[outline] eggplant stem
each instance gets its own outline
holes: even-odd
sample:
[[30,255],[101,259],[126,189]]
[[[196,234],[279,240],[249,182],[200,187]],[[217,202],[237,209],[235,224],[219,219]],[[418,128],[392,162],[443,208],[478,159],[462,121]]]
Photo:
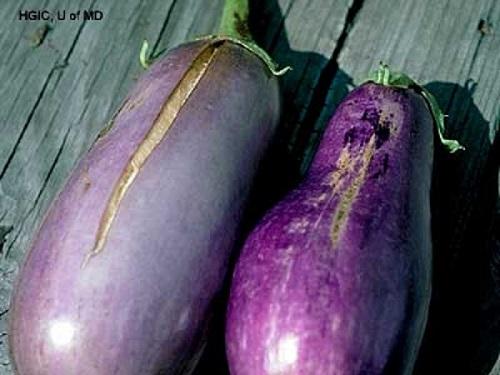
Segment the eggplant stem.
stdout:
[[249,27],[248,19],[249,17],[249,0],[226,0],[224,6],[223,13],[218,35],[219,38],[225,38],[236,43],[257,55],[267,66],[274,76],[280,76],[292,69],[289,66],[279,69],[277,65],[265,50],[260,47],[253,39]]
[[456,140],[444,138],[445,130],[445,119],[447,116],[442,112],[436,99],[429,91],[405,74],[398,72],[391,72],[387,64],[380,62],[379,68],[375,71],[371,73],[369,77],[365,82],[373,82],[381,85],[409,89],[409,88],[413,89],[422,96],[425,100],[433,117],[437,130],[440,141],[450,153],[453,153],[460,150],[465,150],[465,147]]
[[[215,43],[222,41],[228,41],[237,44],[251,52],[261,59],[273,75],[279,76],[283,75],[292,69],[289,65],[283,68],[279,68],[268,53],[257,44],[252,37],[248,25],[249,7],[248,0],[226,0],[224,6],[221,24],[217,35],[208,35],[194,40],[209,40]],[[148,56],[149,43],[144,39],[140,52],[139,59],[141,64],[144,69],[148,69],[151,64],[158,56]]]
[[219,30],[220,35],[247,41],[253,41],[248,25],[249,9],[248,0],[226,0],[224,6],[222,18]]

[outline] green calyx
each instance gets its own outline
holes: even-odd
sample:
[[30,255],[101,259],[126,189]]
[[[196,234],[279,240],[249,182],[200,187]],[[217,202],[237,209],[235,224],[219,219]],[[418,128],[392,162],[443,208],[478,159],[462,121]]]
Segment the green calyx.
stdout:
[[277,76],[281,76],[283,75],[292,69],[290,66],[286,66],[280,69],[279,67],[265,50],[260,47],[252,40],[242,40],[237,38],[220,36],[215,38],[217,38],[230,41],[239,45],[258,56],[266,65],[273,75]]
[[152,61],[148,55],[149,44],[147,40],[144,40],[140,51],[139,60],[141,65],[144,69],[148,69],[152,62]]
[[226,40],[237,44],[258,56],[266,65],[274,75],[279,76],[284,74],[292,68],[288,67],[279,70],[277,65],[265,50],[264,50],[255,43],[251,35],[248,25],[249,7],[248,0],[226,0],[225,3],[221,22],[219,30],[219,35],[206,36],[206,40],[212,38],[219,41]]
[[442,143],[451,154],[459,150],[465,150],[465,147],[460,144],[457,140],[447,139],[444,137],[445,129],[445,116],[441,110],[434,96],[430,92],[403,73],[390,71],[388,65],[381,63],[378,69],[371,73],[365,82],[373,82],[381,85],[406,89],[412,88],[424,98],[428,105],[433,117],[441,143]]
[[[248,0],[226,0],[225,3],[221,22],[218,34],[205,36],[197,39],[215,43],[227,41],[238,45],[253,53],[263,61],[273,75],[280,76],[292,69],[288,66],[280,69],[267,52],[256,44],[252,37],[248,27],[248,19],[249,11]],[[139,60],[142,66],[147,69],[155,58],[148,57],[149,44],[145,39],[140,50]]]
[[[276,63],[272,59],[265,51],[252,41],[244,41],[240,39],[228,36],[214,35],[210,35],[195,39],[195,41],[209,41],[212,43],[217,43],[222,41],[226,41],[234,43],[244,48],[253,53],[261,59],[273,75],[278,76],[282,76],[293,68],[288,66],[280,69]],[[149,44],[147,40],[144,40],[140,50],[139,59],[141,66],[147,70],[156,58],[151,58],[148,53],[149,48]]]
[[267,53],[266,51],[261,48],[254,42],[250,40],[244,40],[237,38],[229,36],[221,35],[210,35],[201,37],[194,40],[209,41],[215,43],[221,42],[225,41],[234,43],[240,46],[253,53],[263,61],[273,75],[278,76],[282,76],[293,68],[288,66],[280,69],[278,66]]

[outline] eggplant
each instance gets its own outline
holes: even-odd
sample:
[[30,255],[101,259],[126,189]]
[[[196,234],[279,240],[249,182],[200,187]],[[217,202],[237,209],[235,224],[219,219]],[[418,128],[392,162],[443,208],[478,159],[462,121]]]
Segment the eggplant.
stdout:
[[338,107],[327,127],[311,166],[303,182],[267,213],[247,238],[233,274],[226,323],[226,347],[231,375],[310,375],[411,374],[425,327],[431,290],[431,238],[429,194],[433,159],[433,121],[437,125],[442,142],[454,151],[462,147],[456,142],[442,138],[443,118],[433,97],[406,76],[391,72],[383,65],[370,81],[353,90]]
[[221,287],[247,198],[259,163],[270,143],[280,116],[280,98],[277,74],[270,59],[245,36],[244,40],[237,39],[237,33],[231,33],[236,18],[239,27],[248,14],[244,2],[228,0],[221,35],[208,37],[178,46],[152,65],[137,83],[114,118],[111,125],[80,161],[50,208],[33,241],[17,282],[11,308],[9,338],[12,357],[17,373],[23,375],[98,375],[177,374],[191,371],[202,348],[213,301]]

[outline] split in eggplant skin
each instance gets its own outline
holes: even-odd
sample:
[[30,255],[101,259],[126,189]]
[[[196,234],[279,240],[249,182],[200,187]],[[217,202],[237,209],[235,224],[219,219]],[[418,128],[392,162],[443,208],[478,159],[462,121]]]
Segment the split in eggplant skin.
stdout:
[[9,339],[17,373],[21,375],[117,374],[128,375],[165,373],[175,374],[193,365],[193,359],[201,348],[213,298],[220,289],[246,200],[260,160],[269,144],[279,119],[280,103],[278,82],[264,61],[249,50],[230,40],[208,38],[180,46],[155,63],[137,84],[114,119],[114,124],[92,147],[73,172],[65,186],[51,207],[33,243],[19,277],[13,300]]

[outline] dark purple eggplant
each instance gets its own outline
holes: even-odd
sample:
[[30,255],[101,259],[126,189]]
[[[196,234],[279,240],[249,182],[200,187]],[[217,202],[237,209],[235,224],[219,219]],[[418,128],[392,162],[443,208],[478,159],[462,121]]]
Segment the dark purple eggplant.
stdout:
[[446,140],[441,136],[443,118],[432,96],[404,75],[390,73],[384,65],[371,80],[357,88],[339,105],[326,130],[305,180],[272,209],[249,235],[237,264],[233,277],[227,316],[226,347],[232,375],[314,375],[411,374],[425,327],[431,290],[431,239],[429,194],[433,159],[433,122],[437,125],[443,143],[453,151],[461,147],[456,141]]

